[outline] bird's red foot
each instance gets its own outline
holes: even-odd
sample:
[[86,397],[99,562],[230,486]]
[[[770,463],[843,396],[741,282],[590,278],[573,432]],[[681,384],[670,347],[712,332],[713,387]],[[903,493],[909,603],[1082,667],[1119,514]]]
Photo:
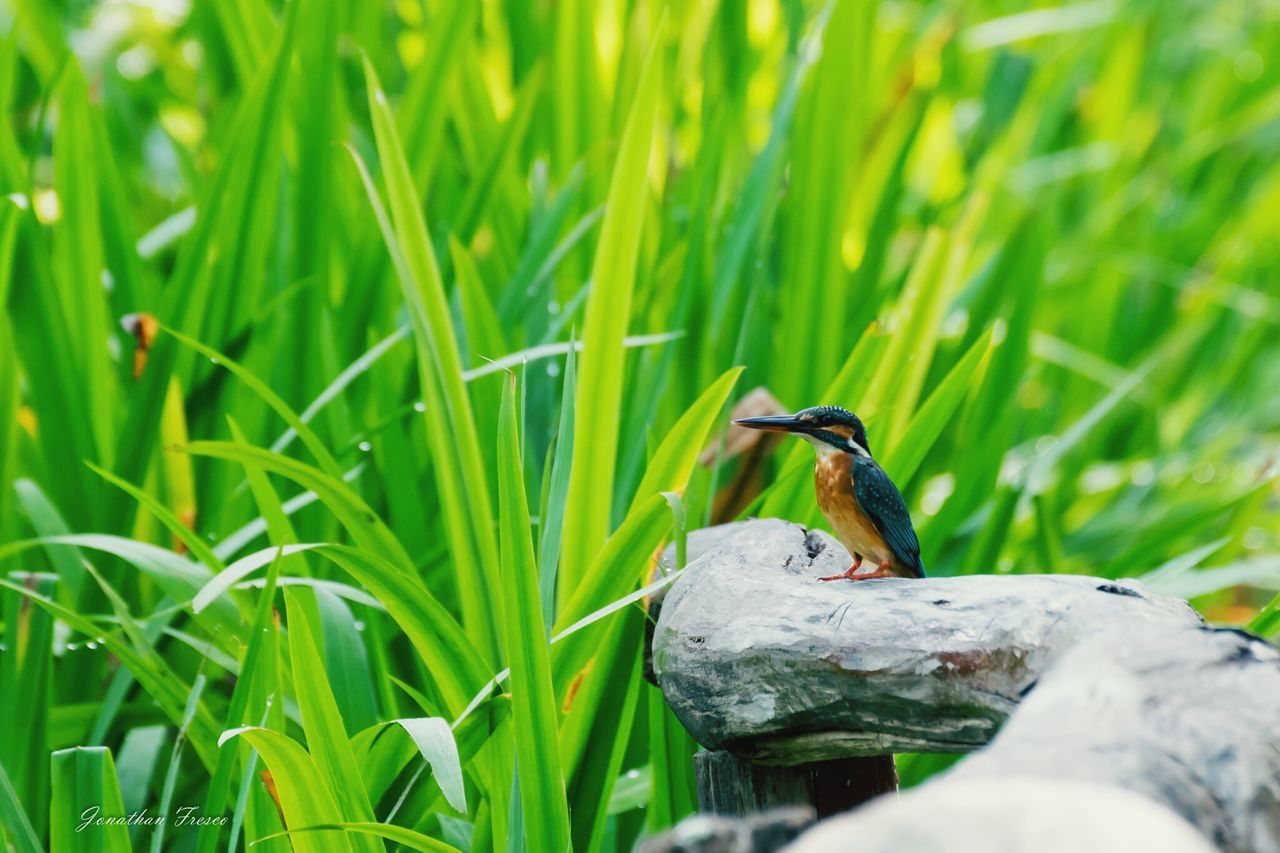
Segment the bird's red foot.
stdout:
[[879,578],[894,577],[890,571],[887,563],[880,565],[875,571],[863,574],[855,574],[861,563],[861,559],[844,572],[837,575],[819,578],[820,581],[832,581],[844,579],[855,581],[859,581]]
[[854,554],[855,559],[852,565],[843,573],[827,577],[818,578],[821,581],[833,581],[852,577],[854,572],[861,566],[863,559],[860,554]]

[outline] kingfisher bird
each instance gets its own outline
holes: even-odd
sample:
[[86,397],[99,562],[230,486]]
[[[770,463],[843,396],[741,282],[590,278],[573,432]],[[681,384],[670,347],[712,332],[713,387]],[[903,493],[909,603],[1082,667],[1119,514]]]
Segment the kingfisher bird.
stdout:
[[[863,422],[854,414],[842,407],[825,405],[805,409],[793,415],[744,418],[735,420],[735,424],[752,429],[795,434],[810,442],[817,452],[815,471],[815,487],[818,504],[836,536],[853,556],[853,563],[844,573],[819,579],[823,581],[868,579],[886,577],[924,578],[925,574],[918,539],[901,492],[872,456]],[[877,567],[873,571],[859,572],[864,559]]]

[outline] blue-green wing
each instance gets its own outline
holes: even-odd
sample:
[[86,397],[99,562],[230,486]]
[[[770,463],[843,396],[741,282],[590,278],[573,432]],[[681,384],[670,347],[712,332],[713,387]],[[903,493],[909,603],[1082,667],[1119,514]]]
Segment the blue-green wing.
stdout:
[[854,456],[851,472],[855,496],[861,509],[884,539],[903,566],[911,570],[919,577],[925,577],[925,572],[920,557],[920,545],[908,510],[900,490],[874,460],[861,456]]

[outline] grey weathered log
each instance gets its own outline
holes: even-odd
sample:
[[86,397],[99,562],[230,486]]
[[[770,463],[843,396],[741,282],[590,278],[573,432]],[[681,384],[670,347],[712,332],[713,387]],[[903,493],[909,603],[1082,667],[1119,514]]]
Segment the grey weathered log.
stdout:
[[1142,626],[1196,626],[1201,620],[1185,602],[1155,595],[1137,583],[1076,576],[990,576],[824,583],[817,579],[846,569],[848,553],[827,534],[773,519],[728,524],[693,542],[700,555],[666,595],[653,639],[654,670],[671,708],[695,738],[707,748],[728,749],[756,761],[789,764],[846,756],[915,751],[968,751],[985,745],[1050,663],[1083,640],[1120,623]]
[[804,806],[775,809],[745,818],[731,818],[714,815],[696,815],[686,819],[675,827],[659,835],[641,842],[637,847],[638,853],[772,853],[793,840],[803,831],[814,823],[816,817],[813,809]]
[[1027,853],[1214,853],[1215,848],[1188,823],[1168,809],[1125,789],[1073,782],[1015,777],[960,785],[929,784],[897,798],[883,798],[855,812],[823,822],[782,849],[789,853],[903,853]]
[[1153,595],[1136,583],[1077,577],[984,577],[822,584],[813,579],[843,569],[846,555],[830,538],[778,521],[760,521],[714,531],[712,544],[668,593],[655,634],[655,665],[660,684],[678,716],[704,745],[727,748],[754,759],[790,762],[908,748],[926,751],[969,750],[991,744],[924,786],[822,823],[795,842],[795,851],[900,851],[1125,851],[1280,853],[1280,651],[1244,632],[1207,628],[1186,603]]
[[793,850],[809,853],[846,850],[849,838],[859,838],[859,849],[874,853],[904,850],[952,850],[956,833],[972,827],[983,851],[1054,850],[1146,850],[1175,853],[1215,849],[1237,853],[1280,852],[1280,653],[1271,645],[1239,631],[1168,627],[1154,629],[1119,626],[1071,650],[1052,666],[990,745],[936,780],[893,801],[881,800],[802,837]]

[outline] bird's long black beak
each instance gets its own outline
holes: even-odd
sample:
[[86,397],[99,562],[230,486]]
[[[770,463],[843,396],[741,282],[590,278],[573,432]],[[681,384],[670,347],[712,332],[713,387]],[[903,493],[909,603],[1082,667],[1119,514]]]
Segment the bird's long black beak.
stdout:
[[808,431],[808,424],[791,415],[756,417],[733,420],[734,424],[752,429],[774,432],[795,433]]

